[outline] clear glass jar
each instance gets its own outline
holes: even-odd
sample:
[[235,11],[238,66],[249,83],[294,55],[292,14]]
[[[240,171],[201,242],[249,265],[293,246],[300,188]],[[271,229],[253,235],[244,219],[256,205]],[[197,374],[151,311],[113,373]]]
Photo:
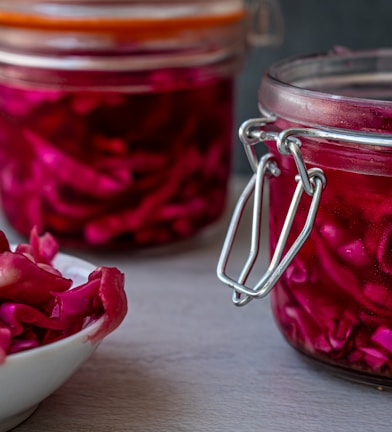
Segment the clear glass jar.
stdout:
[[[387,386],[392,384],[392,218],[392,50],[376,50],[360,52],[340,51],[285,60],[271,66],[262,79],[259,94],[260,110],[264,118],[250,121],[242,127],[241,136],[253,167],[263,181],[269,176],[269,217],[271,264],[262,279],[252,287],[246,287],[245,282],[249,272],[238,282],[224,276],[225,259],[231,244],[226,244],[219,272],[221,279],[235,290],[234,301],[244,304],[251,299],[271,294],[272,307],[278,326],[289,343],[304,354],[326,366],[336,374],[366,383]],[[267,144],[269,155],[256,158],[257,143]],[[251,191],[259,194],[257,186],[251,185]],[[253,180],[254,185],[260,184],[261,180]]]
[[109,248],[154,246],[189,237],[218,219],[224,210],[231,167],[233,116],[233,83],[246,51],[250,16],[242,0],[186,1],[93,1],[21,0],[17,2],[0,1],[0,181],[2,206],[6,216],[20,233],[27,235],[33,226],[53,233],[63,245]]

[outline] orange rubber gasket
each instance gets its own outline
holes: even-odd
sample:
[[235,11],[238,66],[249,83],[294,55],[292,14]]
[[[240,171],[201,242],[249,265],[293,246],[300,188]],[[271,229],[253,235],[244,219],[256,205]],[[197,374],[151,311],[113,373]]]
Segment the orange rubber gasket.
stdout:
[[52,17],[6,12],[0,10],[0,26],[3,26],[33,30],[54,31],[64,31],[96,33],[127,34],[134,34],[140,37],[150,37],[153,35],[171,34],[186,30],[193,30],[223,26],[241,21],[247,13],[243,10],[224,15],[199,16],[163,19],[145,18],[139,19],[123,17],[117,18],[76,18]]

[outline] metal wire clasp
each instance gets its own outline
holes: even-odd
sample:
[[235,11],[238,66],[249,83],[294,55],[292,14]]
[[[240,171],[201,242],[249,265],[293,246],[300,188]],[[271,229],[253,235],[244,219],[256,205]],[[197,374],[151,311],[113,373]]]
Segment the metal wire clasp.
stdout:
[[[322,170],[318,168],[307,169],[300,148],[302,143],[296,135],[300,134],[298,129],[289,129],[280,133],[266,131],[262,128],[275,120],[274,116],[249,120],[242,125],[239,131],[239,135],[254,173],[241,195],[235,208],[222,249],[217,268],[218,279],[233,289],[233,303],[238,306],[243,306],[254,298],[261,298],[267,295],[279,279],[311,233],[323,190],[326,184],[325,176]],[[273,155],[269,153],[258,159],[255,150],[255,145],[262,142],[275,140],[278,150],[283,154],[293,156],[299,173],[295,178],[297,185],[275,250],[267,270],[258,282],[252,287],[245,285],[256,262],[260,249],[260,242],[262,211],[265,179],[272,176],[280,176],[280,169]],[[237,232],[244,211],[252,194],[254,195],[253,204],[253,214],[250,250],[244,266],[238,278],[234,279],[227,275],[226,269],[231,252],[234,245]],[[285,254],[288,239],[301,199],[303,192],[312,197],[307,217],[302,230]]]

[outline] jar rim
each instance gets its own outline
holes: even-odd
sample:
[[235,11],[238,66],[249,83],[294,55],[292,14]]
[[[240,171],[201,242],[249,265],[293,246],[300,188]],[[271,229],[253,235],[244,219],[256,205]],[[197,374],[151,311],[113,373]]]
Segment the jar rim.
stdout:
[[177,1],[173,0],[150,0],[139,2],[132,0],[125,0],[113,2],[102,0],[98,2],[87,0],[77,2],[73,0],[60,1],[56,0],[46,0],[10,2],[6,0],[0,0],[0,25],[16,28],[56,31],[62,31],[124,34],[124,32],[131,32],[142,37],[160,33],[163,37],[167,31],[171,35],[176,31],[187,29],[191,30],[222,26],[240,21],[244,18],[246,12],[243,0],[216,0],[212,1],[200,0]]
[[281,60],[273,64],[264,72],[259,90],[259,100],[261,113],[270,112],[289,121],[306,126],[333,127],[338,128],[392,133],[392,49],[386,48],[367,50],[349,50],[342,48],[337,48],[329,52],[308,54]]

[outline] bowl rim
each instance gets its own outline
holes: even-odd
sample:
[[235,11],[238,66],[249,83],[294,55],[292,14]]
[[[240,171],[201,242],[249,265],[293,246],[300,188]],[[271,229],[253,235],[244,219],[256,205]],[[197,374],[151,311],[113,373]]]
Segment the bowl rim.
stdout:
[[82,344],[89,343],[93,346],[97,345],[101,342],[103,338],[91,340],[90,341],[89,336],[97,333],[105,321],[105,314],[90,323],[86,327],[71,335],[53,342],[33,348],[6,355],[4,362],[0,364],[0,368],[13,361],[17,361],[22,360],[27,357],[44,354],[52,350],[80,341]]

